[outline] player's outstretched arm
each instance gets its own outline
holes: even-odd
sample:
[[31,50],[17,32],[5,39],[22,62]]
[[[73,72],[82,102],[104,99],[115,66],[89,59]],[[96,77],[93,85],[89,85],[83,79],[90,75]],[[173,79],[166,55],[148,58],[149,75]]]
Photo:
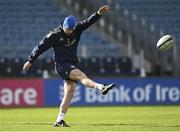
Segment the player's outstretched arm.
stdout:
[[53,46],[53,44],[56,40],[56,36],[54,34],[48,33],[50,34],[46,35],[47,36],[42,39],[44,40],[41,40],[39,44],[33,49],[29,57],[28,56],[28,61],[24,64],[23,69],[23,70],[28,71],[31,67],[33,63],[37,58],[39,56],[44,52]]
[[100,17],[104,14],[109,12],[110,11],[110,7],[107,5],[103,5],[105,6],[100,7],[97,12],[93,14],[88,18],[82,21],[80,21],[78,25],[79,25],[79,27],[82,31],[85,30],[95,23],[95,22],[99,20]]

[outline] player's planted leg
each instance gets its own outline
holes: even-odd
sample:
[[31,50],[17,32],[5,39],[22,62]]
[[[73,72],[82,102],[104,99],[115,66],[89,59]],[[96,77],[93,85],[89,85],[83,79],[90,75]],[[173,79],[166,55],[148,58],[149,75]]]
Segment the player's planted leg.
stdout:
[[54,124],[54,126],[69,127],[64,120],[65,115],[70,105],[72,97],[73,98],[75,87],[76,87],[76,83],[75,82],[70,80],[66,80],[65,82],[64,80],[64,96],[60,106],[60,110],[56,121]]

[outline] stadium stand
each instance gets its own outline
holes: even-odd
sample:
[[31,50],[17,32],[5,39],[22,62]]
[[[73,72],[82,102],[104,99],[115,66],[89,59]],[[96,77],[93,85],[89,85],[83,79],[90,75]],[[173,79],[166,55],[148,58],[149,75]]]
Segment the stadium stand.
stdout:
[[[11,1],[10,0],[4,1],[1,0],[0,3],[2,8],[1,9],[0,15],[1,19],[0,23],[3,30],[0,31],[1,43],[3,46],[1,50],[1,56],[10,57],[17,57],[15,56],[22,57],[26,57],[30,52],[35,45],[39,43],[40,39],[51,30],[59,25],[68,14],[64,12],[62,11],[64,10],[57,10],[51,1],[45,1],[41,0],[35,1],[25,1],[21,0]],[[81,44],[107,44],[111,43],[100,36],[97,32],[92,29],[90,29],[82,36],[82,40]],[[7,52],[11,52],[13,54],[6,54]],[[49,53],[48,55],[46,56],[51,57]],[[15,45],[13,46],[13,51],[12,49],[12,45]],[[115,50],[118,47],[114,47]]]
[[[121,57],[117,58],[113,57],[107,57],[103,58],[95,57],[92,57],[88,58],[79,58],[80,63],[76,66],[89,75],[96,76],[128,76],[126,75],[136,76],[140,74],[140,70],[132,67],[132,62],[130,58],[126,57]],[[52,59],[50,58],[42,58],[35,61],[35,63],[29,72],[22,71],[22,67],[24,62],[24,59],[22,58],[11,58],[13,59],[1,57],[0,60],[0,77],[40,77],[42,76],[44,71],[47,71],[50,75],[54,75],[54,64]]]
[[[31,1],[17,0],[14,1],[10,0],[0,0],[0,28],[1,26],[0,35],[0,77],[38,77],[42,76],[44,70],[48,71],[50,74],[54,74],[54,69],[52,57],[52,49],[38,59],[33,66],[30,72],[26,73],[22,69],[23,64],[34,46],[38,44],[41,38],[45,35],[51,30],[58,26],[63,20],[65,16],[70,15],[64,10],[58,9],[52,1],[46,0],[35,0]],[[91,28],[84,32],[80,45],[78,55],[80,59],[85,61],[88,63],[83,63],[83,68],[91,75],[98,75],[96,74],[105,75],[120,75],[120,72],[124,73],[124,75],[128,74],[133,75],[131,74],[138,75],[139,73],[130,72],[133,71],[133,67],[130,68],[128,72],[124,71],[120,69],[119,65],[116,65],[118,59],[122,59],[123,51],[122,53],[123,47],[120,45],[116,45],[108,39],[101,34],[97,33],[96,29]],[[111,56],[111,61],[105,59],[104,56]],[[98,59],[98,61],[94,62],[94,56]],[[127,63],[123,66],[125,67],[130,64]],[[92,67],[90,72],[88,67]],[[116,68],[110,68],[111,66]]]
[[[147,24],[152,25],[153,29],[158,30],[159,30],[161,36],[165,34],[172,34],[175,39],[175,41],[176,45],[174,49],[163,54],[164,59],[165,57],[167,70],[168,72],[170,66],[171,68],[176,76],[179,72],[180,74],[180,63],[179,59],[180,53],[179,54],[180,44],[180,33],[179,29],[180,23],[180,1],[178,0],[127,0],[115,0],[115,2],[117,5],[118,3],[121,8],[126,9],[131,13],[138,15],[136,16],[143,19],[144,19]],[[155,38],[157,38],[156,40],[158,40],[158,36],[160,35],[156,34],[155,33]],[[164,62],[162,67],[164,67]]]
[[[180,5],[180,1],[176,0],[168,1],[170,0],[120,0],[110,1],[112,0],[104,1],[100,1],[97,4],[97,0],[90,0],[92,1],[85,0],[89,5],[93,4],[96,9],[101,5],[106,4],[110,5],[112,7],[112,11],[109,16],[105,18],[106,23],[104,27],[110,26],[113,30],[108,34],[117,39],[117,41],[128,45],[128,40],[131,36],[131,40],[133,43],[133,50],[141,52],[137,50],[144,49],[145,57],[149,60],[153,67],[160,66],[164,72],[169,71],[169,69],[175,73],[180,73],[180,64],[179,57],[180,39],[179,35],[180,33],[178,29],[180,18],[179,20]],[[176,45],[173,49],[162,54],[155,49],[158,39],[165,34],[170,34],[174,36],[175,41]],[[74,4],[75,2],[68,0]],[[176,66],[178,68],[173,68]],[[77,0],[80,1],[82,0]]]
[[127,0],[115,0],[115,2],[119,4],[121,7],[122,8],[128,9],[129,12],[133,13],[133,12],[137,14],[138,17],[143,18],[145,19],[147,23],[152,24],[155,26],[153,27],[167,34],[171,34],[175,36],[177,39],[177,43],[179,46],[180,42],[180,31],[178,30],[180,22],[180,17],[179,19],[180,13],[180,1],[178,0]]
[[[165,33],[174,35],[177,42],[177,52],[180,47],[179,45],[180,41],[179,21],[180,3],[178,0],[169,1],[169,0],[117,0],[107,4],[113,7],[109,15],[105,15],[96,25],[96,26],[84,32],[82,36],[78,50],[78,54],[80,62],[79,66],[91,75],[106,75],[110,76],[131,75],[140,75],[140,66],[134,66],[134,53],[140,54],[139,49],[143,49],[145,56],[152,66],[159,67],[162,71],[162,65],[171,72],[176,68],[172,68],[175,64],[173,58],[173,53],[168,52],[160,62],[159,60],[162,56],[154,49],[154,45],[160,36],[161,36]],[[4,1],[0,0],[0,58],[0,76],[38,76],[42,76],[44,70],[45,70],[54,75],[54,69],[52,57],[52,49],[41,56],[39,60],[36,61],[37,65],[35,64],[32,70],[28,73],[21,71],[22,66],[33,47],[38,44],[41,38],[60,24],[67,15],[73,14],[78,16],[79,20],[88,16],[101,5],[106,3],[105,1],[101,1],[91,0],[92,1],[84,0],[84,2],[81,0],[74,1],[70,0],[65,1],[59,0],[52,1],[44,0],[36,0],[31,1],[17,0],[13,1],[9,0]],[[133,53],[130,53],[128,47],[131,40]],[[180,61],[176,61],[177,71],[180,66]],[[174,58],[178,59],[180,55],[179,51]],[[60,6],[55,2],[60,1]],[[113,16],[114,20],[109,16]],[[154,68],[149,72],[153,72]],[[91,72],[88,68],[91,67]]]

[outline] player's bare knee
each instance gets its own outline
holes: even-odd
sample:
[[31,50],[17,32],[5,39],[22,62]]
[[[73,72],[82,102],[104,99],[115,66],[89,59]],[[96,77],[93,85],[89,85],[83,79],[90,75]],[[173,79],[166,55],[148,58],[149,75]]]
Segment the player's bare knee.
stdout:
[[84,75],[80,81],[82,84],[86,84],[88,78],[85,74],[85,77]]

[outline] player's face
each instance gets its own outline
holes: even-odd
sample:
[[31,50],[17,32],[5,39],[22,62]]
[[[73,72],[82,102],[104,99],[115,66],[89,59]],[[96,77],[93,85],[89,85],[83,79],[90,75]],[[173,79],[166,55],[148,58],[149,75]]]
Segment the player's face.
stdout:
[[65,34],[68,36],[70,36],[73,32],[74,30],[67,29],[63,29]]

